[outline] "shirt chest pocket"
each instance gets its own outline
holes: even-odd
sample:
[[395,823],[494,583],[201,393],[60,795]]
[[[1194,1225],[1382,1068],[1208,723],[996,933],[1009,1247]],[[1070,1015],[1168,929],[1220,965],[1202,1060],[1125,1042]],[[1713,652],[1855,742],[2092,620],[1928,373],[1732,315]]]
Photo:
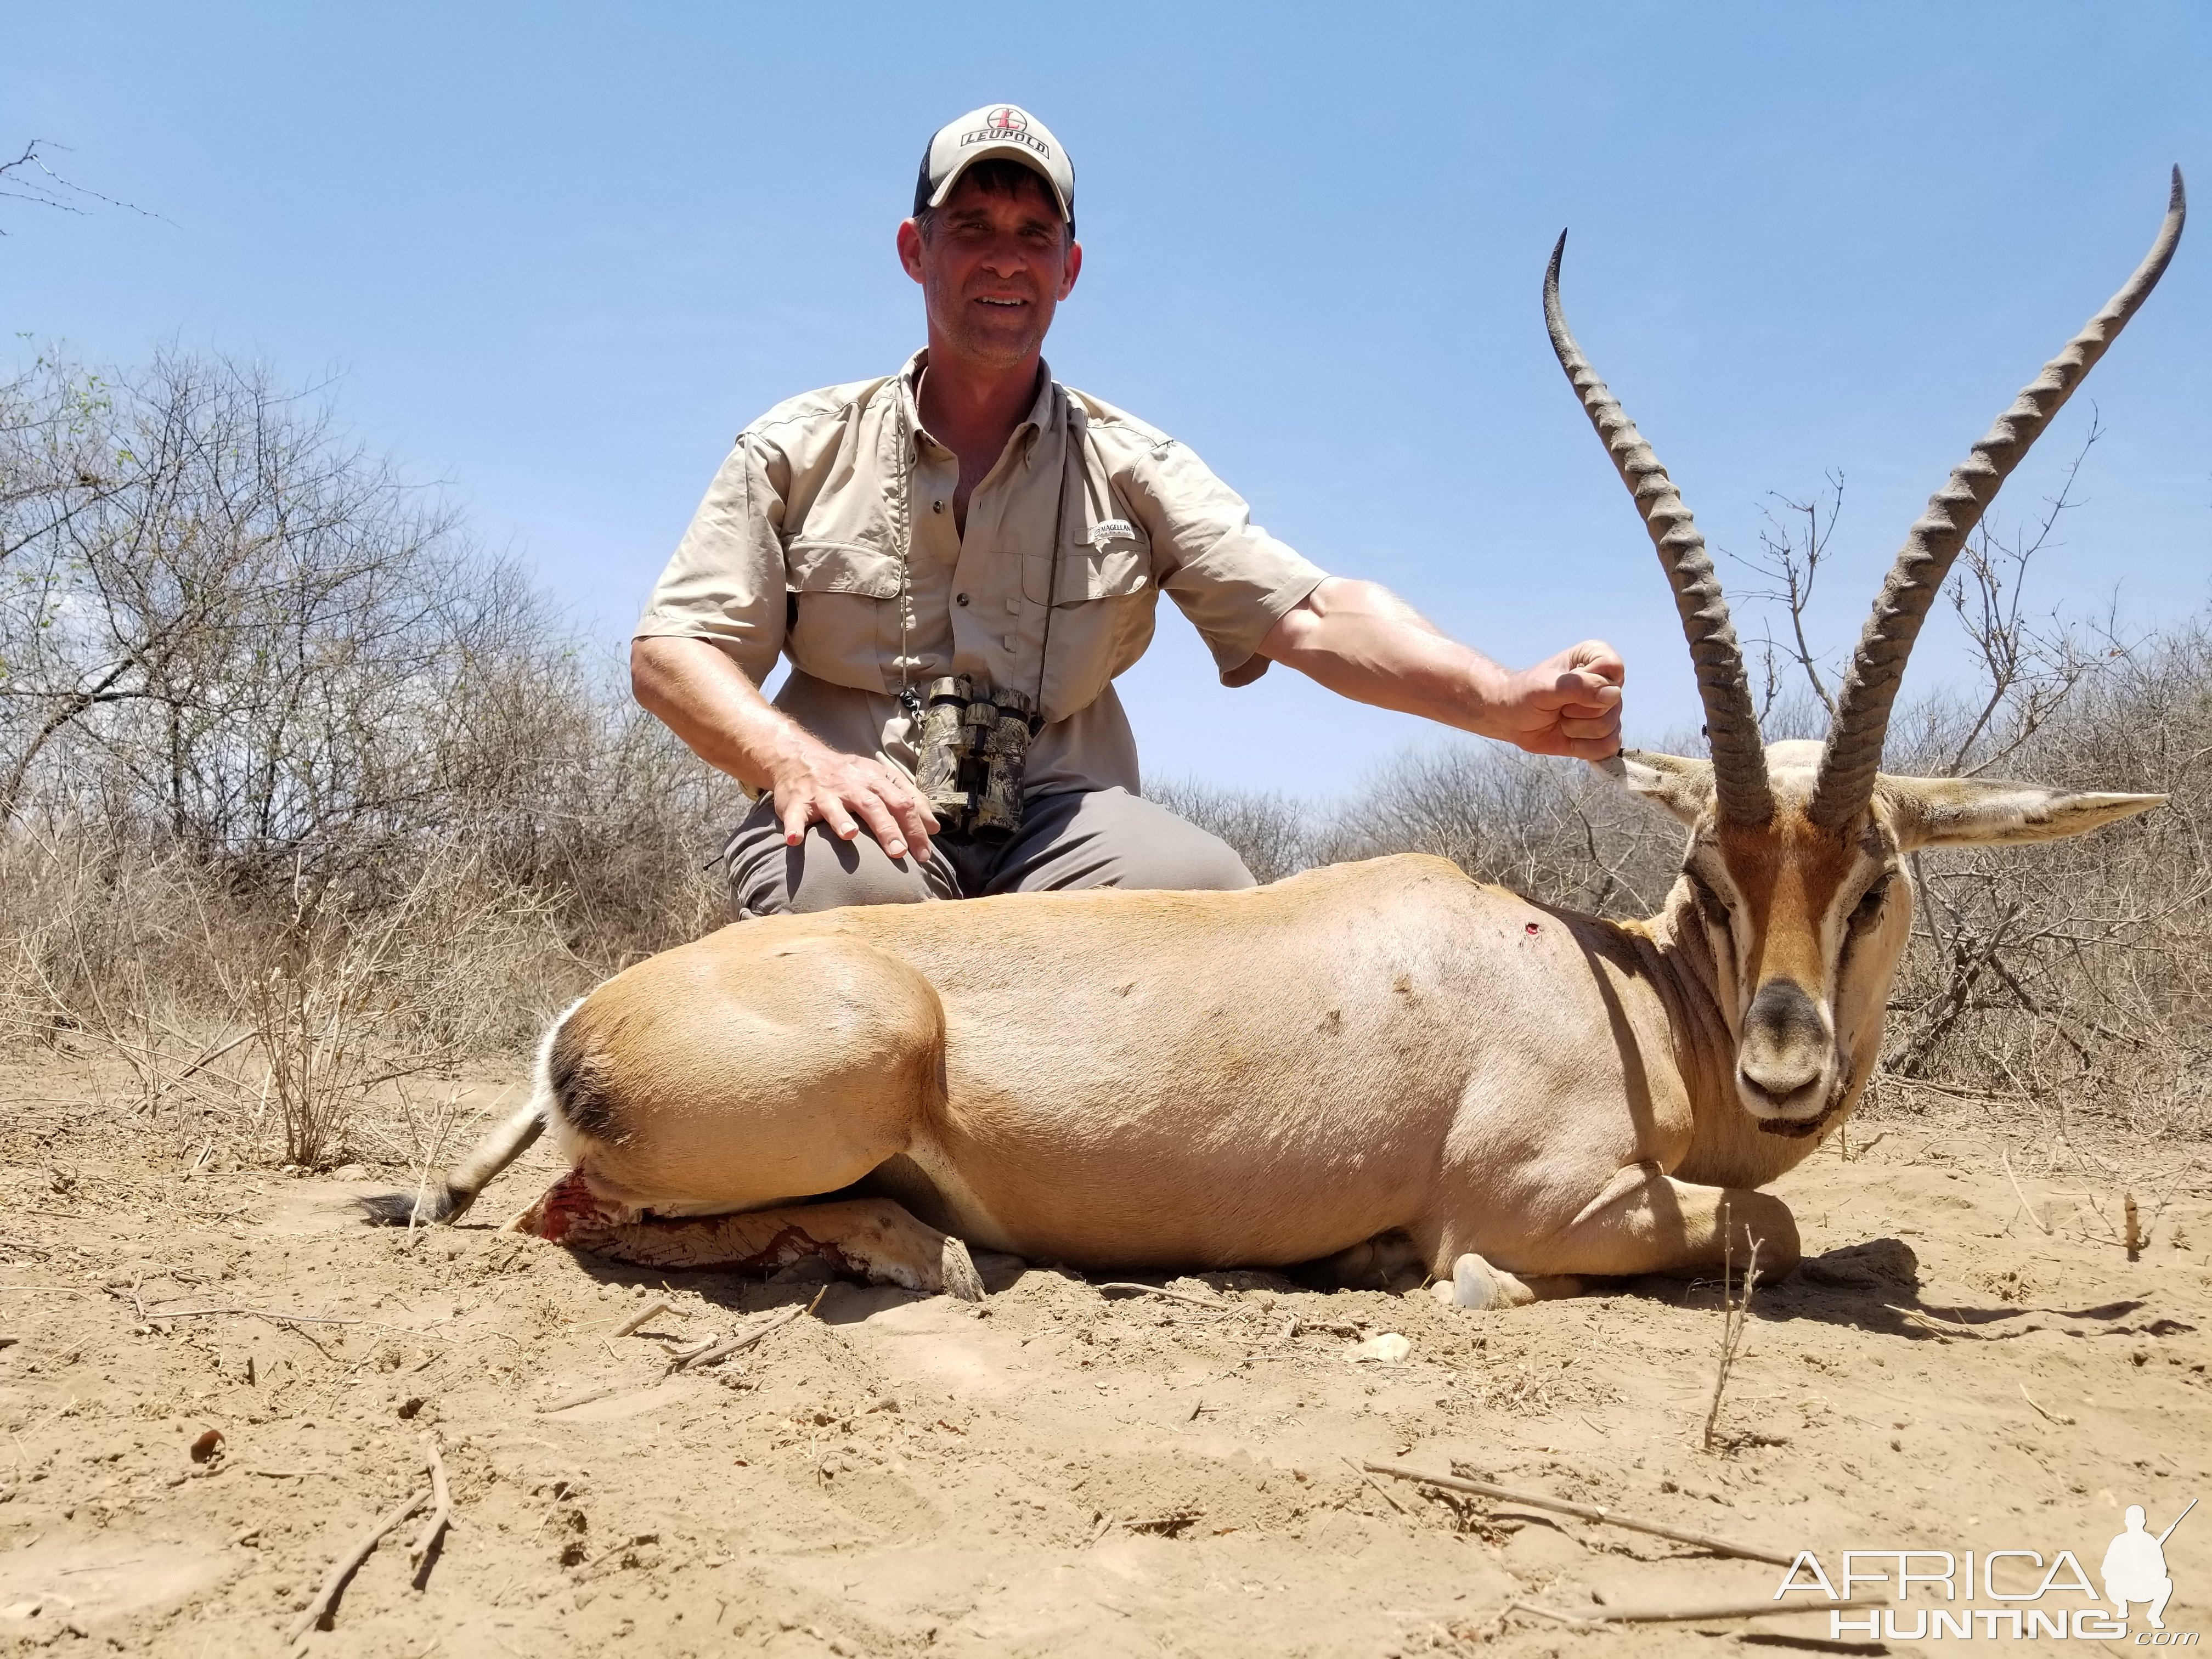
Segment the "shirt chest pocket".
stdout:
[[1142,532],[1124,520],[1099,525],[1091,542],[1066,545],[1061,550],[1056,583],[1050,560],[1041,555],[1026,555],[1021,562],[1024,599],[1039,606],[1050,603],[1059,607],[1094,600],[1134,596],[1152,586],[1150,546]]
[[794,541],[787,550],[785,562],[788,586],[793,592],[848,594],[878,599],[896,599],[900,592],[901,563],[895,556],[881,549],[860,543],[802,538]]
[[789,545],[785,560],[787,586],[786,650],[793,665],[811,677],[836,684],[872,691],[888,690],[887,665],[896,660],[898,647],[898,605],[902,574],[899,559],[879,548],[852,542],[800,538]]

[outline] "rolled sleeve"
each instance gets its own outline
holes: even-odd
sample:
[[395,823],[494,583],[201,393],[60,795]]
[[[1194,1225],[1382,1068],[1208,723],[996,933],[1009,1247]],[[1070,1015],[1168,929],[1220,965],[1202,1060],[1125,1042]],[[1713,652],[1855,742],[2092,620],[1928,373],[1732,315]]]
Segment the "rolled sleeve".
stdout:
[[780,529],[785,495],[778,477],[781,457],[773,446],[750,434],[740,437],[720,470],[660,578],[633,635],[707,638],[721,645],[757,685],[766,679],[784,645],[787,620],[787,575]]
[[1146,518],[1158,581],[1205,639],[1224,685],[1246,685],[1266,671],[1267,659],[1257,656],[1261,644],[1277,623],[1327,579],[1324,571],[1252,523],[1248,504],[1210,471],[1188,447],[1169,440],[1152,450],[1133,473],[1136,510]]

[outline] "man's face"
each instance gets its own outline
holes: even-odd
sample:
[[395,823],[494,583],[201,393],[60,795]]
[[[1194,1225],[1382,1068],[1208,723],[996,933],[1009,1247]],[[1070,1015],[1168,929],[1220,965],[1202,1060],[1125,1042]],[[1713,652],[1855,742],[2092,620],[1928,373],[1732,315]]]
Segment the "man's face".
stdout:
[[1027,179],[1015,195],[986,192],[964,178],[937,214],[931,234],[925,239],[912,219],[902,223],[897,237],[901,259],[909,275],[922,284],[933,343],[985,368],[1014,368],[1038,353],[1059,302],[1072,291],[1081,267],[1081,246],[1070,240],[1052,196],[1042,179]]

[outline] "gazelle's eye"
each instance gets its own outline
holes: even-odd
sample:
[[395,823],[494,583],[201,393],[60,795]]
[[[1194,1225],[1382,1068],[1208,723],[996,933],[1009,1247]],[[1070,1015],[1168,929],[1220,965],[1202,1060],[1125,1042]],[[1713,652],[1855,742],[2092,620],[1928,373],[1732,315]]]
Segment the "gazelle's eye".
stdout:
[[1869,927],[1877,919],[1889,891],[1891,878],[1885,876],[1866,890],[1852,910],[1849,924],[1854,930]]
[[1724,929],[1728,927],[1729,914],[1726,905],[1714,888],[1695,870],[1686,868],[1684,872],[1690,884],[1693,896],[1703,918],[1711,927]]

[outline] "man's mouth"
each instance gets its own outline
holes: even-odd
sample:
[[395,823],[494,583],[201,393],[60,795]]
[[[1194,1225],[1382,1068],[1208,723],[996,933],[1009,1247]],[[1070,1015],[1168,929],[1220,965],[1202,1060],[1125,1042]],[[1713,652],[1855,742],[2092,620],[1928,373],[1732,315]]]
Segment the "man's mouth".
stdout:
[[1029,303],[1028,300],[1019,298],[985,295],[975,296],[977,303],[1005,308],[1021,308]]

